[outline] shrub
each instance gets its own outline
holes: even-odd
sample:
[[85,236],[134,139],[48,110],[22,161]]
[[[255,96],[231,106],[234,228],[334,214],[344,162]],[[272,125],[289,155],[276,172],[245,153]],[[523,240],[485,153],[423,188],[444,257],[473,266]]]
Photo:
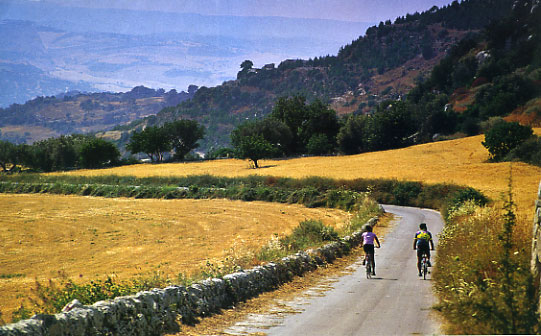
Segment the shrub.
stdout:
[[319,155],[331,153],[333,149],[333,145],[325,134],[321,134],[316,134],[311,137],[306,145],[306,150],[308,154],[315,155]]
[[280,241],[283,246],[285,246],[288,251],[295,251],[302,250],[310,246],[320,244],[326,241],[333,241],[338,239],[338,234],[333,227],[325,226],[321,221],[313,220],[307,220],[300,223],[289,236],[287,236]]
[[515,122],[508,123],[504,121],[500,121],[495,123],[491,129],[485,134],[485,141],[482,142],[483,146],[489,151],[491,160],[496,162],[501,160],[512,150],[524,142],[533,135],[533,131],[530,127],[521,125]]
[[465,203],[470,202],[477,206],[485,206],[488,202],[488,198],[483,194],[474,188],[468,187],[468,188],[458,191],[451,195],[445,205],[443,211],[443,217],[448,219],[452,212],[462,207]]
[[393,190],[392,193],[395,199],[396,205],[406,205],[410,203],[412,199],[415,199],[420,193],[422,189],[421,183],[415,182],[401,182],[396,185]]
[[528,163],[537,166],[541,166],[541,138],[536,136],[524,142],[513,149],[505,156],[504,161],[520,161]]
[[367,221],[375,216],[383,214],[379,204],[370,197],[367,194],[360,203],[360,205],[354,214],[350,221],[345,224],[343,230],[344,235],[350,234],[358,230],[361,230],[367,222]]

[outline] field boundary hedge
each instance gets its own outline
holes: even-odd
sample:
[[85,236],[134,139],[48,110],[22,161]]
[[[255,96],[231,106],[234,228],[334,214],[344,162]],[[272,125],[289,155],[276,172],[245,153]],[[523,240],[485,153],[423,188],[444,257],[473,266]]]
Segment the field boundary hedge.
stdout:
[[176,199],[188,198],[194,199],[224,198],[233,200],[278,202],[283,203],[298,203],[310,207],[328,207],[349,210],[360,193],[367,193],[379,203],[440,209],[444,209],[449,200],[456,194],[472,188],[449,184],[426,184],[419,182],[401,181],[394,179],[368,179],[338,180],[314,177],[300,179],[266,176],[253,176],[241,178],[216,177],[207,175],[184,177],[156,178],[137,178],[129,176],[111,176],[87,177],[28,175],[23,174],[12,176],[0,176],[0,193],[44,193],[89,196]]

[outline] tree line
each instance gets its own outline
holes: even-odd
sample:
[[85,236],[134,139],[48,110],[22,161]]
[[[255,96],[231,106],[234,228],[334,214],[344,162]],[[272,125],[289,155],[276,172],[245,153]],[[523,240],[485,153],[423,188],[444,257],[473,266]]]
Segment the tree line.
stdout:
[[31,145],[23,144],[17,145],[7,141],[0,141],[0,166],[4,172],[12,172],[20,170],[22,166],[33,170],[47,172],[78,168],[97,168],[109,165],[115,165],[120,163],[120,153],[116,145],[103,139],[88,135],[72,135],[68,136],[61,136],[57,138],[51,138],[37,142]]
[[266,158],[304,155],[351,154],[402,147],[413,144],[416,131],[415,123],[404,102],[396,101],[387,101],[378,106],[374,114],[370,115],[351,115],[345,118],[338,118],[337,113],[319,100],[308,104],[304,96],[280,97],[276,103],[271,114],[265,118],[259,120],[246,122],[238,126],[231,134],[231,141],[236,157],[250,159],[257,169],[259,160]]
[[[89,168],[93,169],[124,164],[129,164],[139,162],[133,157],[121,159],[121,152],[114,143],[91,135],[72,135],[46,139],[32,144],[16,144],[6,141],[0,141],[0,166],[4,172],[13,172],[18,171],[23,167],[37,171],[47,172],[72,169]],[[171,160],[183,160],[190,151],[198,147],[197,141],[204,137],[204,128],[194,121],[188,120],[179,120],[159,126],[151,126],[133,133],[129,143],[126,147],[132,154],[144,153],[154,162],[162,162],[165,153],[172,153]]]

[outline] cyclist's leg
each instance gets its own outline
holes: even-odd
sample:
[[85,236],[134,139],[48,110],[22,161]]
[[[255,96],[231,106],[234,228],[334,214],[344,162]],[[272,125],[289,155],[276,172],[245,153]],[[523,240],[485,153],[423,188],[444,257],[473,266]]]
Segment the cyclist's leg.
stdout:
[[372,267],[372,275],[375,275],[375,254],[374,245],[372,245],[369,247],[370,251],[370,260]]
[[368,259],[369,261],[369,246],[368,244],[364,244],[363,246],[363,250],[365,253],[364,257],[363,262],[362,264],[365,265],[367,261]]
[[421,262],[423,253],[423,249],[419,247],[417,249],[417,267],[419,276],[421,276]]

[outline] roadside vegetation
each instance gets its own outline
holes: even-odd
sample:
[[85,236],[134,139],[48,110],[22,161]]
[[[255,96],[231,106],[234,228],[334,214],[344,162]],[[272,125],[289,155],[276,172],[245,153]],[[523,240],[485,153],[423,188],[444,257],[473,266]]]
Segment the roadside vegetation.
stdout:
[[518,223],[510,190],[502,206],[488,205],[481,199],[457,200],[450,205],[446,214],[446,225],[439,239],[437,259],[434,270],[435,289],[439,299],[436,309],[440,311],[445,319],[444,333],[453,334],[537,334],[540,330],[540,323],[538,311],[538,292],[530,268],[531,249],[530,232],[525,230],[529,226]]

